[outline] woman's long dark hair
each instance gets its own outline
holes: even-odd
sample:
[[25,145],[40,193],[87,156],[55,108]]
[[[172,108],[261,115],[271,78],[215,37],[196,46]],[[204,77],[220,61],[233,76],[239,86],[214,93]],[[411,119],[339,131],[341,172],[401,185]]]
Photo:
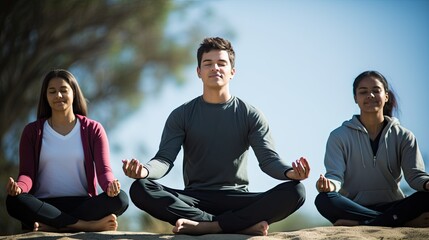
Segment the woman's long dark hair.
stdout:
[[365,71],[356,77],[353,84],[353,94],[355,98],[356,96],[356,91],[358,86],[361,81],[362,80],[367,77],[371,77],[376,79],[380,81],[383,84],[385,92],[389,95],[388,101],[385,104],[383,110],[383,114],[392,118],[394,110],[397,114],[398,112],[398,106],[397,99],[394,93],[389,87],[389,85],[385,77],[380,73],[376,71]]
[[87,115],[87,108],[86,101],[75,77],[69,71],[62,69],[56,69],[47,73],[43,81],[40,94],[38,107],[37,114],[37,119],[48,118],[52,116],[52,110],[48,102],[47,97],[47,91],[50,80],[56,78],[60,78],[66,81],[70,86],[73,91],[74,98],[73,101],[73,113],[85,116]]

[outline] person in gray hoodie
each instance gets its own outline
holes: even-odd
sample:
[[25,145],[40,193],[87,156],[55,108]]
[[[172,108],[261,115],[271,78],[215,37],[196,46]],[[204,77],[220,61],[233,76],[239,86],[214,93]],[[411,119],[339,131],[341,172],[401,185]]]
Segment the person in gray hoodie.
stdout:
[[[327,174],[319,176],[316,186],[319,193],[315,200],[315,204],[321,215],[337,226],[345,226],[364,225],[398,227],[402,226],[419,227],[429,227],[429,176],[425,169],[424,162],[416,138],[412,132],[400,125],[399,120],[391,115],[398,107],[394,93],[389,88],[386,78],[377,71],[367,71],[360,74],[353,83],[353,90],[354,98],[360,109],[360,115],[355,115],[332,132],[328,138],[324,162]],[[400,187],[402,176],[415,192],[409,196],[405,196]]]

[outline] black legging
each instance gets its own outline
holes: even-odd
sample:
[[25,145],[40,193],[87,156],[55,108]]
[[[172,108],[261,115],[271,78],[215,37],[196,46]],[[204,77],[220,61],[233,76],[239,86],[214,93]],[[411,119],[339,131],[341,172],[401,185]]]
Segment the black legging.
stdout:
[[261,221],[267,221],[269,224],[283,219],[290,215],[303,205],[305,198],[305,190],[303,184],[297,181],[285,182],[263,193],[254,193],[238,191],[214,190],[199,191],[193,190],[178,190],[166,187],[153,181],[145,179],[135,180],[130,189],[130,198],[137,207],[155,217],[174,225],[178,219],[183,218],[201,222],[218,221],[218,222],[224,233],[233,233],[247,228]]
[[358,204],[336,192],[331,192],[327,193],[320,193],[315,200],[315,204],[319,212],[332,223],[334,223],[340,219],[344,219],[357,221],[362,225],[397,227],[404,226],[405,223],[414,219],[421,215],[422,213],[429,212],[429,192],[416,192],[410,196],[403,199],[392,202],[378,204],[370,206],[363,206]]
[[24,193],[13,197],[9,195],[6,200],[6,205],[9,215],[19,220],[25,229],[33,229],[34,222],[39,222],[58,229],[68,226],[75,223],[79,220],[83,220],[87,221],[94,220],[98,220],[111,214],[120,215],[127,209],[129,200],[127,195],[122,189],[118,196],[114,197],[109,197],[106,193],[102,193],[94,197],[64,197],[39,199],[30,194]]

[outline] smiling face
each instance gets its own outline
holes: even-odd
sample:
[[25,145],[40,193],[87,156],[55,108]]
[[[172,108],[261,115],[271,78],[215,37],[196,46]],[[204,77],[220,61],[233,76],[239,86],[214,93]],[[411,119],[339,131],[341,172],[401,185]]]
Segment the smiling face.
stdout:
[[74,94],[72,89],[70,86],[64,79],[56,77],[50,80],[48,86],[46,94],[49,105],[51,108],[53,113],[54,112],[65,111],[69,111],[73,112],[73,104]]
[[372,76],[367,76],[360,81],[355,91],[355,101],[358,105],[361,111],[361,115],[371,113],[383,114],[383,109],[385,105],[389,98],[389,96],[385,89],[385,87],[381,81],[376,78]]
[[224,87],[228,86],[229,82],[233,77],[235,73],[235,69],[231,65],[227,50],[212,50],[206,53],[203,53],[201,61],[201,66],[197,68],[197,72],[198,76],[202,79],[205,89],[220,89]]

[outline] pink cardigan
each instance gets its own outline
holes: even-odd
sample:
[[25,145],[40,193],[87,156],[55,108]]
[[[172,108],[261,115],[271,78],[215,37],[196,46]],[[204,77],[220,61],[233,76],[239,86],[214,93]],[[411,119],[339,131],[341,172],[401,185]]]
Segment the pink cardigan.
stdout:
[[[76,115],[81,125],[81,136],[84,153],[85,169],[86,177],[88,184],[88,196],[97,196],[97,178],[103,192],[107,190],[108,183],[114,180],[114,176],[110,164],[110,158],[108,138],[104,129],[101,124],[84,116]],[[21,138],[19,149],[20,158],[18,184],[24,193],[28,193],[34,191],[33,187],[37,181],[37,177],[39,164],[39,158],[41,149],[44,123],[47,119],[39,119],[36,121],[28,124],[24,129]]]

